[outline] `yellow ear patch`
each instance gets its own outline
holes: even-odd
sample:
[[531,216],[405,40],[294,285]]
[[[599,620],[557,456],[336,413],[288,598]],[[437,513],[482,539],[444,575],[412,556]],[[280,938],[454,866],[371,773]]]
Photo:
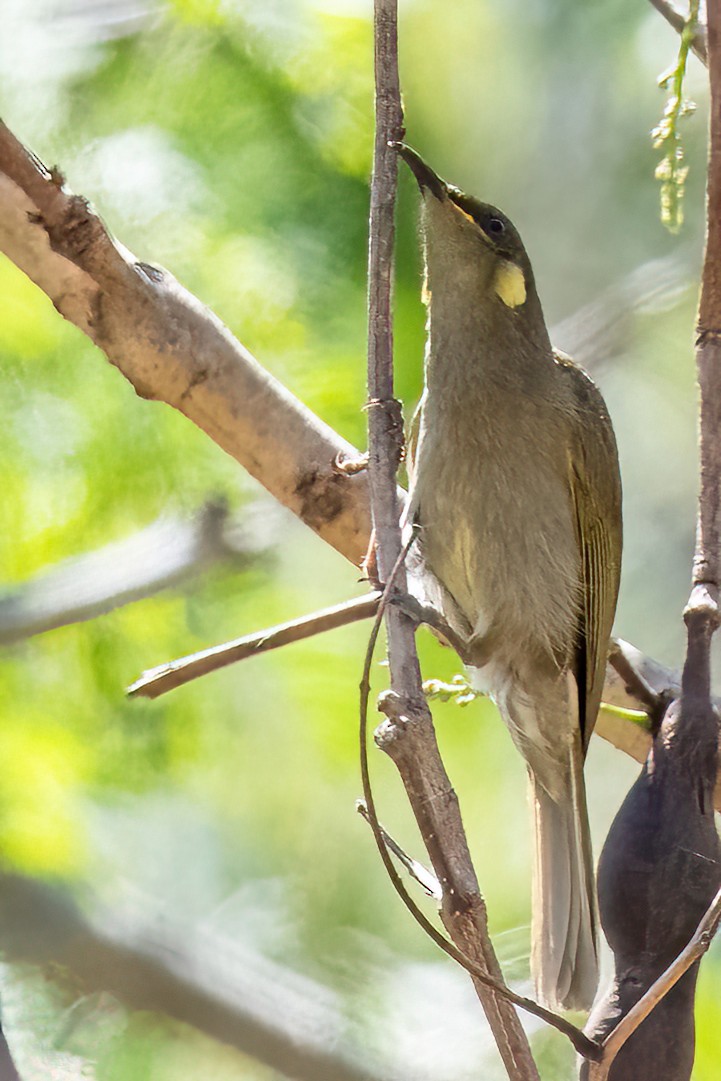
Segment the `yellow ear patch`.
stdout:
[[526,300],[527,294],[524,274],[522,269],[514,263],[504,260],[499,265],[494,278],[494,287],[497,294],[506,306],[513,308],[520,307]]

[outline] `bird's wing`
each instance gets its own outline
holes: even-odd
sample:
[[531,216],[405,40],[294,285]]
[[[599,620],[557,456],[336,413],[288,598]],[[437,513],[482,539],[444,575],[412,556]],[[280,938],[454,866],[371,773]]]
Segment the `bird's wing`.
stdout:
[[603,398],[590,377],[567,357],[557,353],[555,359],[572,388],[575,409],[569,453],[569,478],[574,506],[582,576],[582,598],[576,666],[576,673],[579,690],[579,714],[584,750],[588,747],[600,704],[605,675],[608,647],[615,611],[620,575],[622,538],[621,484],[615,436]]

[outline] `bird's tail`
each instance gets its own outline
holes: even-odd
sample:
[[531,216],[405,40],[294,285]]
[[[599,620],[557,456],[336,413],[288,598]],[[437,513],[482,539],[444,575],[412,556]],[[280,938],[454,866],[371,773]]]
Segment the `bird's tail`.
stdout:
[[552,1008],[590,1009],[598,984],[597,919],[592,851],[581,764],[571,752],[566,790],[559,798],[552,798],[530,771],[531,800],[535,825],[535,846],[533,876],[533,907],[531,967],[539,997]]

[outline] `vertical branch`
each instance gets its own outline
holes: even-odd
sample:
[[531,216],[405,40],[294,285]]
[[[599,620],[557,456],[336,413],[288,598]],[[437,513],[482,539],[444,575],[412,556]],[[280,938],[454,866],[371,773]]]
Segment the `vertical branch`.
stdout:
[[[699,431],[700,484],[691,594],[684,615],[687,628],[687,648],[680,699],[667,710],[643,770],[614,821],[599,862],[599,902],[605,932],[614,951],[616,973],[612,989],[596,1011],[591,1035],[603,1041],[600,1061],[583,1065],[582,1081],[661,1081],[665,1078],[683,1081],[691,1075],[694,1049],[694,995],[699,959],[719,926],[721,848],[713,814],[713,794],[718,765],[718,722],[711,699],[710,643],[719,623],[721,460],[721,0],[708,0],[707,48],[710,85],[710,119],[706,239],[697,328],[696,361],[700,398]],[[636,986],[632,988],[627,973],[633,973]],[[644,874],[637,873],[641,858]]]
[[707,48],[710,90],[710,113],[706,240],[699,305],[696,347],[696,363],[700,397],[699,446],[700,483],[696,542],[690,599],[684,615],[687,627],[688,642],[682,689],[683,697],[695,699],[703,709],[711,711],[710,689],[711,685],[710,658],[711,639],[719,624],[719,586],[721,486],[721,0],[709,0],[707,7]]
[[[369,424],[369,476],[378,569],[381,580],[388,580],[402,550],[396,480],[403,433],[401,406],[394,398],[392,354],[392,284],[395,198],[397,183],[397,156],[388,144],[403,139],[403,121],[399,90],[396,0],[375,0],[375,32],[376,126],[369,231],[369,337],[368,362]],[[486,911],[471,860],[456,796],[442,763],[429,710],[422,691],[420,668],[415,647],[415,623],[406,615],[392,607],[387,612],[386,623],[392,692],[385,705],[387,719],[375,735],[379,746],[393,759],[400,773],[443,894],[442,917],[455,944],[499,982],[503,979],[488,935]],[[538,1081],[537,1070],[515,1008],[477,979],[474,983],[511,1081]],[[400,567],[394,583],[400,591],[406,590],[405,568]]]
[[721,13],[719,0],[708,0],[708,53],[710,92],[710,142],[707,191],[707,233],[699,307],[696,358],[700,396],[700,485],[697,539],[693,573],[693,588],[689,609],[700,606],[704,613],[704,622],[709,626],[709,640],[718,623],[719,551],[719,513],[721,489],[721,39]]

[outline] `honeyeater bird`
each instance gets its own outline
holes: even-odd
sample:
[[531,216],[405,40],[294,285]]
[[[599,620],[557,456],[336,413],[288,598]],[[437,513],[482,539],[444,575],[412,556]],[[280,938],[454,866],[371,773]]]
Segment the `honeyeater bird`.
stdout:
[[409,441],[409,520],[417,525],[424,595],[468,647],[471,685],[492,695],[528,768],[535,830],[531,966],[539,996],[553,1007],[584,1009],[591,1006],[598,980],[595,885],[583,774],[584,759],[599,708],[619,582],[622,539],[620,477],[614,432],[601,394],[587,374],[568,357],[552,349],[528,256],[518,233],[505,214],[446,183],[407,145],[395,144],[416,177],[421,193],[425,274],[424,297],[428,310],[424,389]]

